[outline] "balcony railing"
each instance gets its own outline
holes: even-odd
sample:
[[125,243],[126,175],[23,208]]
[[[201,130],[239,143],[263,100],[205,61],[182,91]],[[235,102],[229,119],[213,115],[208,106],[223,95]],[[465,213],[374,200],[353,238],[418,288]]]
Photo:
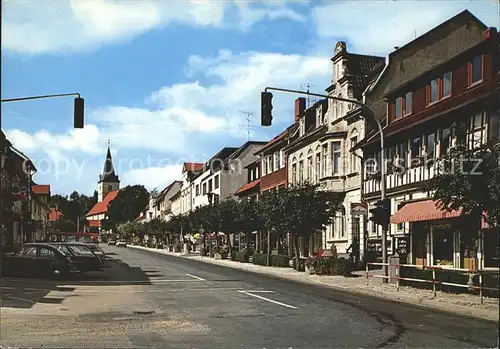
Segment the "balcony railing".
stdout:
[[[403,168],[389,166],[386,172],[386,190],[390,190],[399,187],[426,181],[434,177],[439,170],[439,161],[433,161],[425,165],[423,161],[418,166],[415,162],[403,170]],[[380,192],[381,188],[381,178],[379,173],[370,174],[366,174],[363,183],[365,195]]]

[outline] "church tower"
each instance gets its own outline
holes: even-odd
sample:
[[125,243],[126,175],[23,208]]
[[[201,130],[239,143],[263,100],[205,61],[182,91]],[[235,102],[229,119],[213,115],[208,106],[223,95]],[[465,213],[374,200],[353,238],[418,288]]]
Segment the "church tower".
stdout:
[[105,161],[104,165],[103,172],[99,177],[98,186],[98,202],[102,202],[108,193],[114,191],[118,190],[120,182],[118,177],[115,172],[112,157],[111,155],[109,141],[108,142],[108,147]]

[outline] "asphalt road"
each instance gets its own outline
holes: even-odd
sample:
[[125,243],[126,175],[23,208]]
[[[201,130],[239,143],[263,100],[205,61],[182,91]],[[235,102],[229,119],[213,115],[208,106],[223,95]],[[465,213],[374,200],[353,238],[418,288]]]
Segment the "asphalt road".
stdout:
[[149,348],[381,348],[385,347],[398,348],[408,347],[423,348],[497,347],[498,324],[439,312],[364,296],[354,295],[318,286],[304,285],[208,264],[135,249],[102,246],[116,258],[105,272],[90,274],[85,281],[54,282],[50,281],[4,279],[2,284],[1,347],[59,347],[86,348],[90,347]]

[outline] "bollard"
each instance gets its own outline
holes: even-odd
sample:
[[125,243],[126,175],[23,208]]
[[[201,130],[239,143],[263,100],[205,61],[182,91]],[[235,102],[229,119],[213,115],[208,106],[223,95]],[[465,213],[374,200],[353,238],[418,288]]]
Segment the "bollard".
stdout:
[[432,275],[433,291],[433,297],[436,297],[436,281],[435,283],[436,277],[436,273],[434,268],[432,271]]
[[365,273],[366,277],[366,285],[370,284],[369,283],[368,278],[369,280],[369,266],[367,262],[366,267],[366,275]]

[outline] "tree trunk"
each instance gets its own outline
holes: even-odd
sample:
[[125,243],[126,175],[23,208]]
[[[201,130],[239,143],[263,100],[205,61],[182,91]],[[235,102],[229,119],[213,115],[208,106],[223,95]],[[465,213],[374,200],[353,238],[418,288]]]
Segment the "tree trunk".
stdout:
[[295,268],[298,272],[299,270],[300,255],[299,251],[298,236],[294,234],[293,233],[292,238],[293,244],[295,252]]
[[231,257],[232,247],[230,238],[230,234],[228,234],[226,235],[228,244],[229,257],[230,255]]

